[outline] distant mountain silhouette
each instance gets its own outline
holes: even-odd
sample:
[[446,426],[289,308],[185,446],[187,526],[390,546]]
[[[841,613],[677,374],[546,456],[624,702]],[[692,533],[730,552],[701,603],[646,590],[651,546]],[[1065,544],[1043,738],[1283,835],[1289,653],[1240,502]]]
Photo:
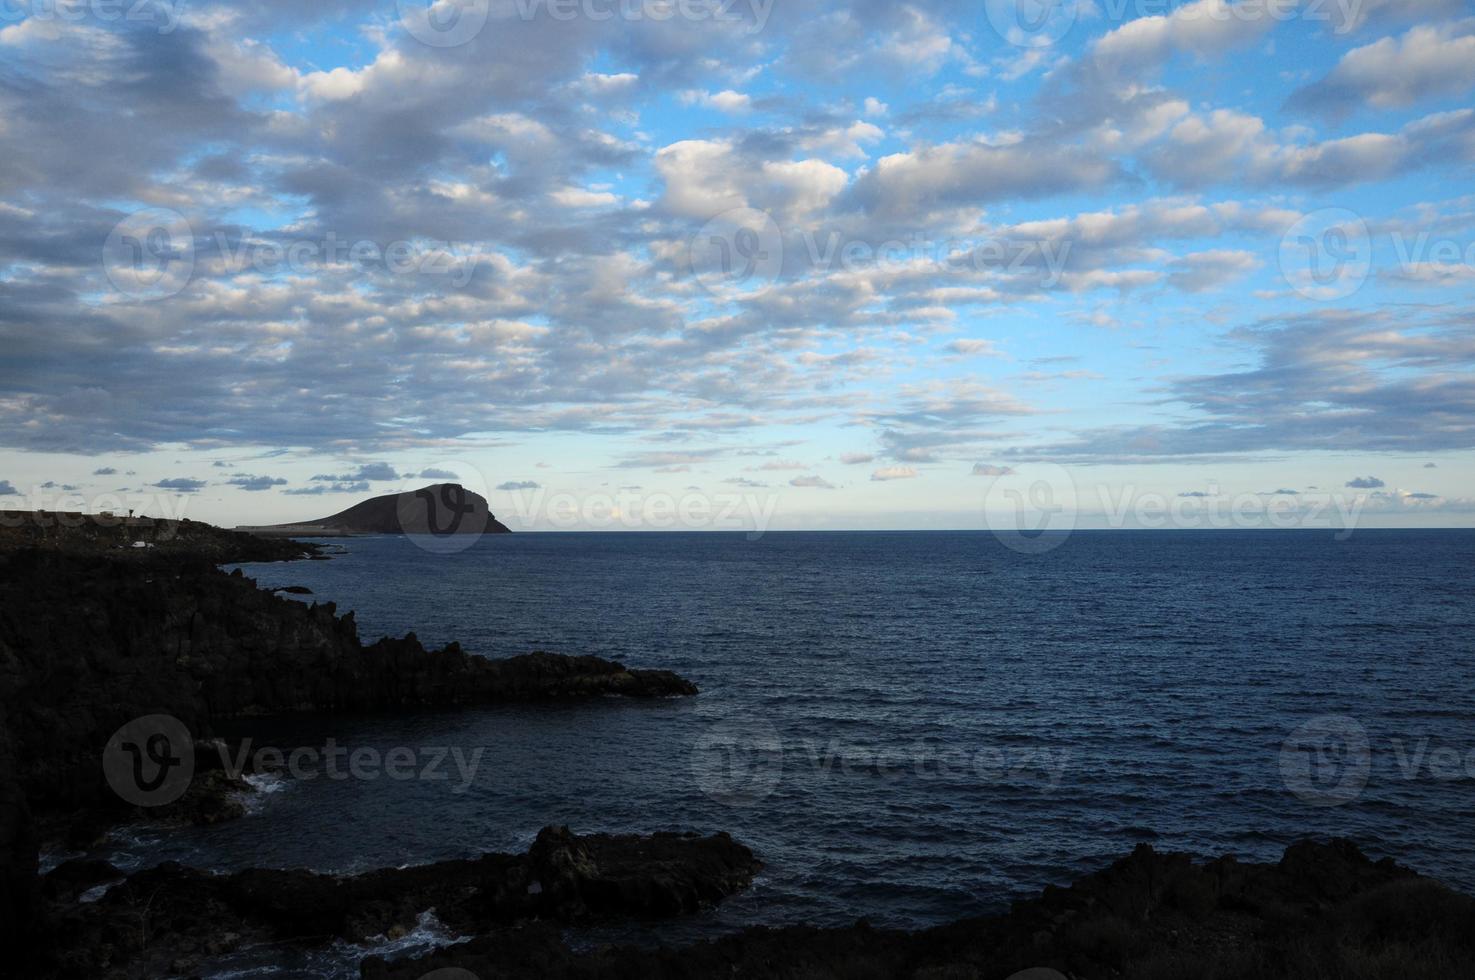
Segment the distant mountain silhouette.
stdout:
[[485,498],[457,484],[444,483],[406,492],[375,497],[319,520],[241,529],[260,534],[284,534],[309,535],[314,533],[334,535],[367,534],[425,534],[437,536],[511,532],[490,511]]

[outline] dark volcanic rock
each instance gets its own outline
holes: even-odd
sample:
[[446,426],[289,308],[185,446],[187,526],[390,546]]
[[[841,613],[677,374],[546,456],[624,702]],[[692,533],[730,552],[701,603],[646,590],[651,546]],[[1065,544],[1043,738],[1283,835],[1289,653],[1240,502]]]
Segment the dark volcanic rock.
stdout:
[[[176,958],[211,954],[210,941],[228,932],[244,943],[291,941],[318,944],[338,939],[356,942],[410,928],[429,909],[452,931],[468,937],[524,919],[550,919],[566,923],[620,916],[654,917],[692,912],[747,886],[761,866],[750,851],[725,835],[577,836],[562,828],[544,828],[527,855],[488,854],[478,858],[343,877],[302,871],[254,870],[220,876],[172,864],[143,871],[108,889],[96,903],[71,905],[58,915],[58,926],[70,938],[55,967],[59,973],[93,977],[161,975]],[[60,867],[47,878],[49,892],[67,897],[119,876],[104,864],[80,862]]]
[[1008,914],[971,919],[916,933],[874,929],[862,923],[848,929],[756,929],[679,949],[608,948],[574,952],[556,929],[513,929],[404,962],[365,961],[362,974],[369,980],[417,980],[431,970],[457,966],[483,978],[686,980],[693,978],[901,978],[915,980],[1002,980],[1028,968],[1048,967],[1073,977],[1148,980],[1321,980],[1368,978],[1441,980],[1475,977],[1475,901],[1385,861],[1372,862],[1346,841],[1295,843],[1278,864],[1242,864],[1229,857],[1199,865],[1183,854],[1160,854],[1145,845],[1109,868],[1065,888],[1047,888],[1039,898],[1018,902]]
[[496,661],[471,655],[455,644],[429,651],[412,635],[362,645],[351,614],[339,616],[333,604],[306,604],[269,594],[238,572],[225,574],[206,561],[168,558],[116,560],[31,550],[0,556],[0,699],[15,740],[14,764],[33,808],[87,806],[106,798],[99,761],[102,745],[115,729],[137,716],[160,713],[176,716],[197,737],[209,736],[221,720],[290,712],[352,712],[579,698],[609,694],[655,697],[693,694],[696,688],[670,672],[633,670],[603,658],[537,653]]
[[[28,934],[35,928],[39,910],[37,872],[37,836],[26,795],[19,781],[15,741],[9,729],[7,706],[0,700],[0,924],[0,962],[18,939]],[[0,655],[0,672],[7,668]]]
[[316,556],[320,548],[315,544],[282,539],[268,539],[242,532],[222,529],[203,522],[66,512],[0,511],[0,553],[32,548],[78,554],[110,553],[115,558],[134,557],[153,560],[161,556],[186,556],[218,563],[287,561]]
[[368,534],[422,534],[439,536],[511,532],[491,512],[485,498],[457,484],[436,484],[412,491],[375,497],[326,518],[249,529],[258,535]]
[[[33,937],[38,820],[56,836],[88,844],[108,825],[131,815],[105,783],[101,752],[113,732],[142,715],[173,715],[196,739],[209,737],[223,720],[292,712],[349,712],[416,709],[617,695],[659,697],[695,694],[694,685],[667,671],[632,670],[603,658],[536,653],[498,661],[472,656],[455,644],[429,651],[412,635],[362,644],[351,614],[339,616],[333,604],[308,604],[267,593],[238,572],[226,575],[213,562],[301,556],[302,545],[241,535],[220,537],[191,528],[191,545],[120,551],[88,534],[50,537],[40,546],[0,551],[0,920],[17,926],[0,931],[0,958],[7,944]],[[147,816],[208,824],[241,812],[233,783],[220,772],[197,773],[185,797]]]

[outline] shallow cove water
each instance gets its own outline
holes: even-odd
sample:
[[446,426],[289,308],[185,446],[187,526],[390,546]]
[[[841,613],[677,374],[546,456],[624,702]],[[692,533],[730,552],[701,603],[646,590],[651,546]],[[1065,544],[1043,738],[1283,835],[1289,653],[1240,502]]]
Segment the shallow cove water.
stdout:
[[430,554],[405,537],[348,538],[333,561],[243,566],[264,587],[300,585],[354,613],[364,640],[413,631],[429,646],[456,640],[472,652],[498,658],[541,648],[678,671],[702,688],[697,698],[431,712],[407,717],[303,718],[267,722],[272,741],[359,750],[370,760],[403,746],[395,775],[272,781],[242,821],[169,833],[140,829],[105,855],[132,866],[172,859],[207,867],[281,866],[350,871],[525,848],[546,823],[581,831],[729,830],[768,864],[754,888],[697,919],[627,930],[625,937],[679,941],[760,922],[930,924],[1002,908],[1010,898],[1094,869],[1145,839],[1160,848],[1270,860],[1293,838],[1340,834],[1465,890],[1475,890],[1475,855],[1466,842],[1475,801],[1475,531],[1261,532],[1218,532],[1078,532],[1044,555],[1016,554],[986,532],[684,533],[518,534],[486,537],[459,554]]

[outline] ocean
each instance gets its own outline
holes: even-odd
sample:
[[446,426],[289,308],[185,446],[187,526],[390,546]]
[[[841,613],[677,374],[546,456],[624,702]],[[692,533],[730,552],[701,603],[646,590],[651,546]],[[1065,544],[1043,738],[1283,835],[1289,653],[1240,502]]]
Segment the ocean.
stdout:
[[[618,938],[676,942],[759,923],[925,925],[1004,908],[1011,899],[1098,868],[1144,841],[1158,848],[1274,860],[1287,842],[1308,835],[1340,835],[1465,890],[1475,890],[1475,852],[1468,846],[1475,796],[1475,531],[1358,530],[1349,537],[1327,531],[1077,532],[1034,555],[1006,548],[988,532],[678,533],[530,533],[486,537],[459,553],[430,553],[403,536],[336,540],[343,553],[328,561],[242,566],[263,587],[300,585],[354,613],[363,640],[413,631],[429,646],[456,640],[471,652],[497,658],[539,649],[613,657],[629,666],[673,669],[701,687],[697,698],[445,711],[415,715],[274,720],[263,727],[277,740],[384,756],[398,746],[413,775],[273,780],[242,821],[183,831],[133,830],[104,855],[131,867],[171,859],[216,869],[268,866],[353,871],[525,848],[544,824],[566,824],[578,832],[729,831],[767,863],[754,888],[689,921],[622,928]],[[241,961],[220,975],[263,975],[266,968]]]

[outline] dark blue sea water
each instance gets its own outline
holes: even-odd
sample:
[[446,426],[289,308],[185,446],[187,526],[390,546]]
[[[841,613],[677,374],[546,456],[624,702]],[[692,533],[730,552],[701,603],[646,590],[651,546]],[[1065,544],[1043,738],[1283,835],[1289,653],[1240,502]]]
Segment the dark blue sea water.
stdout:
[[263,586],[299,584],[355,613],[364,639],[414,630],[428,645],[453,640],[492,658],[540,649],[614,657],[631,666],[670,668],[697,682],[700,697],[643,703],[612,699],[577,706],[470,710],[412,717],[302,720],[273,726],[282,739],[350,747],[483,750],[467,790],[448,761],[452,779],[291,781],[262,798],[253,816],[228,825],[132,840],[124,859],[351,870],[524,848],[543,824],[567,824],[579,831],[728,830],[768,863],[755,888],[696,920],[655,928],[655,937],[674,940],[760,922],[928,924],[1002,907],[1009,899],[1096,868],[1144,840],[1163,848],[1268,859],[1298,836],[1339,834],[1468,890],[1475,886],[1475,532],[1362,530],[1342,541],[1329,532],[1079,532],[1043,555],[1017,554],[986,533],[770,533],[755,541],[740,533],[524,534],[486,538],[461,554],[430,554],[403,537],[350,539],[335,560],[246,567]]

